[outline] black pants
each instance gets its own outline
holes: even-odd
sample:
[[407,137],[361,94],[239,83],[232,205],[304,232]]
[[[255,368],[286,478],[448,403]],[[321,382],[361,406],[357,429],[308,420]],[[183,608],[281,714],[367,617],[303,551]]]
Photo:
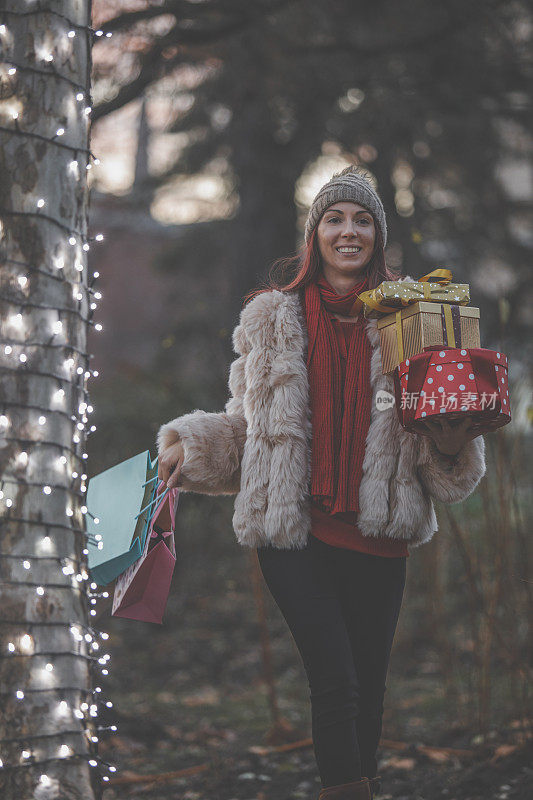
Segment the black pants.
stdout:
[[279,549],[267,546],[257,548],[258,558],[265,581],[289,627],[302,659],[310,689],[313,741],[316,760],[323,787],[355,781],[364,776],[375,777],[377,773],[376,753],[381,735],[386,676],[393,639],[402,601],[406,572],[406,557],[387,558],[331,546],[310,535],[308,545],[302,550]]

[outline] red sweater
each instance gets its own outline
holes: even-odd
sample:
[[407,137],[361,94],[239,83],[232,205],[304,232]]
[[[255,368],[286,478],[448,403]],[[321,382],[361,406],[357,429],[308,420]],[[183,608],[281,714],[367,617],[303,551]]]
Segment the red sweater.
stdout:
[[[357,512],[350,512],[338,513],[331,515],[324,512],[312,502],[311,509],[311,534],[326,543],[334,546],[386,557],[398,557],[409,556],[408,547],[405,541],[381,537],[363,536],[356,524],[357,518]],[[346,367],[346,361],[347,347],[357,327],[364,326],[364,320],[355,323],[347,322],[342,322],[330,314],[336,332],[341,358],[342,377],[344,382]],[[362,345],[366,350],[366,356],[370,358],[371,351],[367,336],[362,338]]]

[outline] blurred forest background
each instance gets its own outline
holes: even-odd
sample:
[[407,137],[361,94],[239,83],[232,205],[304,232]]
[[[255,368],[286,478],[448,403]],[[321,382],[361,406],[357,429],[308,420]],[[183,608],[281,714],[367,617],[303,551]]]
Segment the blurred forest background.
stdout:
[[[471,284],[471,304],[480,307],[482,345],[508,354],[513,423],[486,438],[489,472],[474,495],[461,505],[437,508],[440,530],[433,540],[408,558],[408,581],[388,679],[381,768],[393,797],[414,797],[414,786],[427,797],[530,798],[533,774],[523,750],[531,727],[531,697],[533,605],[531,463],[533,305],[532,8],[528,0],[373,0],[93,0],[94,26],[114,35],[99,38],[93,50],[93,150],[101,161],[92,170],[91,228],[106,240],[91,250],[91,268],[99,273],[101,333],[93,334],[88,346],[100,375],[91,389],[98,431],[89,438],[90,475],[147,448],[155,455],[155,436],[161,423],[194,409],[221,411],[226,400],[232,335],[246,292],[261,284],[274,260],[294,253],[301,242],[308,203],[331,174],[349,163],[360,163],[375,176],[389,225],[388,262],[417,278],[438,267],[450,267],[455,281]],[[109,617],[110,607],[100,608],[99,625],[109,631],[113,666],[106,690],[115,702],[120,731],[108,744],[122,776],[105,795],[158,797],[209,798],[312,798],[319,784],[310,746],[262,753],[257,746],[310,737],[309,702],[304,670],[284,622],[266,590],[260,587],[252,554],[236,544],[231,524],[233,498],[186,495],[180,501],[176,539],[178,561],[163,627]],[[187,777],[135,784],[133,775],[165,773],[205,763],[210,769]],[[268,677],[269,653],[276,695]],[[271,641],[265,639],[261,603]]]

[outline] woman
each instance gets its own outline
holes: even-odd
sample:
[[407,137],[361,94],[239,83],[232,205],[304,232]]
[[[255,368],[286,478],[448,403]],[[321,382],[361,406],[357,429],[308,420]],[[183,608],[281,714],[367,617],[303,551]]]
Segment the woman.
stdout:
[[422,437],[402,430],[393,403],[379,403],[375,400],[393,396],[393,379],[382,374],[377,320],[365,320],[352,309],[358,293],[394,276],[385,265],[386,221],[382,203],[365,173],[353,165],[333,176],[316,195],[308,215],[302,256],[291,261],[299,269],[295,278],[252,295],[232,336],[237,357],[228,374],[231,395],[223,413],[195,411],[164,424],[158,432],[159,476],[171,486],[208,494],[236,494],[233,524],[239,544],[256,548],[264,579],[287,622],[303,661],[310,687],[313,745],[322,784],[319,800],[355,800],[372,798],[376,789],[376,754],[381,732],[386,673],[402,598],[409,550],[430,540],[437,528],[432,499],[454,504],[468,497],[485,473],[484,441],[470,432],[466,422],[454,427],[433,422]]

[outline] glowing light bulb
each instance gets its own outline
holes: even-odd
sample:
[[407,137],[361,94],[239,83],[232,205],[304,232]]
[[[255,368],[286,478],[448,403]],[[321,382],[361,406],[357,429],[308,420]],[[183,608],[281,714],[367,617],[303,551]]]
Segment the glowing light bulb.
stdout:
[[31,565],[29,561],[27,560],[25,560],[21,563],[23,563],[23,568],[27,570],[29,570],[31,567]]
[[38,422],[41,426],[42,425],[46,424],[46,418],[44,415],[41,415],[40,417],[39,415]]
[[37,202],[37,207],[40,208],[44,207],[45,204],[45,200],[42,198],[40,198]]

